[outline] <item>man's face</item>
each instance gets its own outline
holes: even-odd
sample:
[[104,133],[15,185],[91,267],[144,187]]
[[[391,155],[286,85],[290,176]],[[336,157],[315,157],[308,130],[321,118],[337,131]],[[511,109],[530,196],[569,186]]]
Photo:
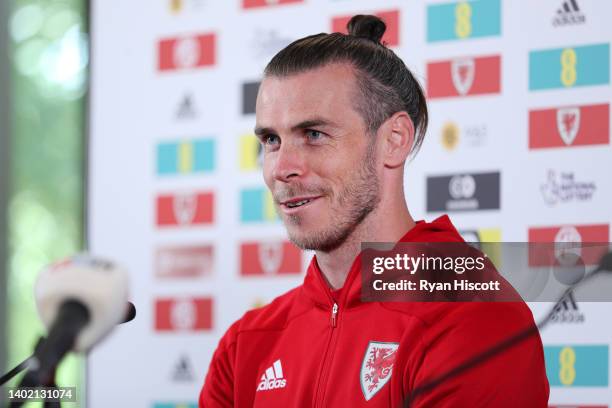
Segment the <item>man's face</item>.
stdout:
[[349,66],[342,64],[329,64],[324,67],[285,77],[267,77],[262,81],[256,105],[257,126],[256,133],[263,145],[264,165],[264,179],[273,196],[278,211],[287,228],[290,239],[298,246],[304,249],[328,251],[341,245],[379,202],[379,185],[375,166],[376,162],[373,136],[367,133],[363,119],[353,108],[355,99],[358,95],[353,71]]

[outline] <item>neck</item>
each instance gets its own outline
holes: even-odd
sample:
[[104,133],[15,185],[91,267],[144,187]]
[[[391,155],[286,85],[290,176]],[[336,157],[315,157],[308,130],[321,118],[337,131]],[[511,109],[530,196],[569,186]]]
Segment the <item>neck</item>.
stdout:
[[366,242],[390,242],[395,243],[413,227],[415,223],[409,212],[402,191],[401,200],[397,200],[385,206],[380,205],[365,218],[355,229],[342,245],[330,251],[316,251],[317,263],[327,282],[331,288],[336,289],[342,288],[354,261],[361,250],[361,243]]

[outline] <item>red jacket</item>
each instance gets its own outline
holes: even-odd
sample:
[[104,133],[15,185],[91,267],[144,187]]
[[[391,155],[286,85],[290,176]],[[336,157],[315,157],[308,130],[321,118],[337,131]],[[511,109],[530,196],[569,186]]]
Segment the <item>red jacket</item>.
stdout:
[[[315,258],[311,262],[302,285],[277,298],[270,305],[248,312],[228,329],[214,354],[199,400],[200,407],[401,407],[406,396],[415,388],[534,323],[530,309],[523,303],[456,303],[448,302],[426,303],[375,302],[361,303],[360,298],[360,269],[356,258],[336,302],[320,271]],[[410,408],[437,407],[546,407],[549,393],[540,335],[535,335],[483,363],[450,378],[413,401]],[[430,223],[420,222],[402,238],[401,242],[456,242],[462,240],[446,215]]]

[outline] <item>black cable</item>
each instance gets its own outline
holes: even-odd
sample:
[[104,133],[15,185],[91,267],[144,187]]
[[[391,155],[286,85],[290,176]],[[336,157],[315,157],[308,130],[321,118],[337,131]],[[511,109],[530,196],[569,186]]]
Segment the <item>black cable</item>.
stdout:
[[14,377],[20,372],[29,368],[33,358],[33,355],[22,362],[14,368],[7,373],[1,376],[0,379],[0,386],[4,385],[7,382]]

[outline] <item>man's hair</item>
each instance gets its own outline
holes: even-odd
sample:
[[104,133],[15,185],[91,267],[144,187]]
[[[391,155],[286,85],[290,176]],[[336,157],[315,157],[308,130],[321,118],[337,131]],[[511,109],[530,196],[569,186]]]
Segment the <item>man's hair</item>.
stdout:
[[415,141],[410,153],[416,153],[422,143],[428,123],[428,115],[425,97],[422,88],[401,59],[380,41],[386,29],[386,25],[380,18],[370,15],[355,15],[347,24],[348,34],[336,33],[329,34],[323,33],[305,37],[294,41],[275,55],[265,68],[264,75],[282,77],[314,69],[333,63],[349,63],[354,69],[360,94],[355,103],[355,108],[362,116],[369,132],[374,135],[383,122],[396,112],[404,111],[408,113],[415,127]]

